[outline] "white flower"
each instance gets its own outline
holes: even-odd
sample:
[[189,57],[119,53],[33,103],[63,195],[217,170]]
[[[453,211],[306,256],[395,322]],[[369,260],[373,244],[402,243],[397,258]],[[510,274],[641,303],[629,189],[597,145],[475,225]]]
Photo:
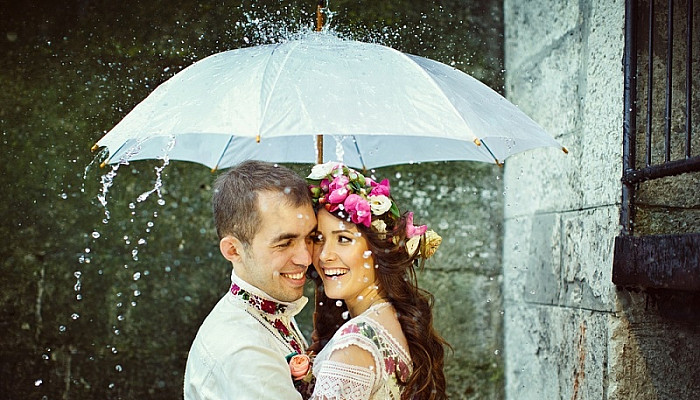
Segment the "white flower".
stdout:
[[411,238],[406,242],[406,246],[408,254],[412,256],[413,256],[416,251],[417,250],[420,243],[421,235],[419,235]]
[[306,178],[316,180],[320,180],[324,178],[331,173],[331,171],[337,167],[338,163],[329,161],[323,164],[318,164],[312,167],[311,173]]
[[380,219],[375,219],[371,224],[378,233],[386,233],[386,229],[387,225],[386,225],[385,221],[384,221]]
[[374,215],[381,215],[389,211],[392,205],[391,200],[387,196],[383,195],[373,195],[368,198],[370,205],[371,210]]

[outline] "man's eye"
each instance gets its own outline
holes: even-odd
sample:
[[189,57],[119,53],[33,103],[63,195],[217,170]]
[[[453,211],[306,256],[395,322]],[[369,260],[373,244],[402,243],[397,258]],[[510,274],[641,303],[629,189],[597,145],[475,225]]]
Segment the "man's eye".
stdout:
[[291,241],[285,241],[280,243],[275,247],[282,248],[289,247],[291,245]]
[[310,238],[313,243],[319,243],[323,241],[323,235],[319,233],[315,233],[310,236]]

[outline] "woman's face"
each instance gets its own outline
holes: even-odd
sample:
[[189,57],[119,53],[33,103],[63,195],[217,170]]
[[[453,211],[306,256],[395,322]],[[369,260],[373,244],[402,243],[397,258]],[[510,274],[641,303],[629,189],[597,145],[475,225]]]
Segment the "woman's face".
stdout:
[[374,258],[368,248],[367,240],[358,230],[355,224],[344,221],[332,215],[326,209],[321,209],[317,214],[318,226],[318,239],[314,247],[313,258],[315,268],[322,278],[325,292],[329,298],[344,300],[351,312],[355,305],[366,303],[377,290],[375,278]]

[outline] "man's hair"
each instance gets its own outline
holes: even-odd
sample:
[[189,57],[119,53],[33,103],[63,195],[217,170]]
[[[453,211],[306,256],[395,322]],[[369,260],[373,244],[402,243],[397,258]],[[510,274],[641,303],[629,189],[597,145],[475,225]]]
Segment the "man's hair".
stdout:
[[287,204],[296,207],[312,204],[307,183],[304,179],[288,168],[270,163],[252,160],[248,160],[241,163],[222,174],[216,180],[213,188],[212,205],[216,229],[219,239],[229,235],[234,236],[245,245],[249,245],[257,232],[262,220],[258,207],[258,193],[266,191],[285,194],[284,199]]

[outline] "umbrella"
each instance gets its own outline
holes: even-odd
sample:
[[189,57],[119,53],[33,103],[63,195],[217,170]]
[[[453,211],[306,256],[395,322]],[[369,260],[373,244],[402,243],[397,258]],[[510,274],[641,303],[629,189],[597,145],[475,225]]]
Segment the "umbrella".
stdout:
[[[454,68],[430,59],[404,53],[382,45],[342,39],[330,33],[311,33],[294,40],[221,52],[194,63],[159,86],[98,142],[94,148],[106,146],[109,152],[108,164],[165,157],[201,163],[213,169],[229,167],[247,159],[293,163],[313,163],[319,161],[317,153],[335,153],[338,159],[353,167],[371,168],[409,162],[456,160],[471,160],[500,163],[510,155],[536,147],[563,147],[514,105],[478,80]],[[316,142],[316,135],[333,136],[335,141]]]

